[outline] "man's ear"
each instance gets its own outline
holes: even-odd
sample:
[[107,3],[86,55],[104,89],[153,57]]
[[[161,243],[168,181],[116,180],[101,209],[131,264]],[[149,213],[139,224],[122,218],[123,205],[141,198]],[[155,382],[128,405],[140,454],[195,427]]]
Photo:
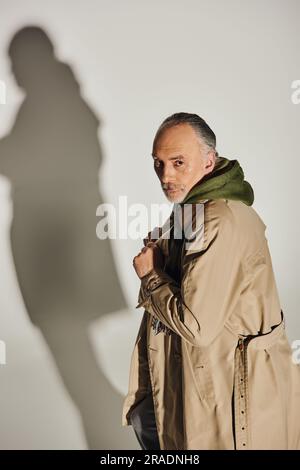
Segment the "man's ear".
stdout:
[[208,174],[212,172],[215,166],[216,160],[216,154],[215,150],[211,149],[213,150],[208,151],[206,155],[206,158],[204,166],[204,174]]

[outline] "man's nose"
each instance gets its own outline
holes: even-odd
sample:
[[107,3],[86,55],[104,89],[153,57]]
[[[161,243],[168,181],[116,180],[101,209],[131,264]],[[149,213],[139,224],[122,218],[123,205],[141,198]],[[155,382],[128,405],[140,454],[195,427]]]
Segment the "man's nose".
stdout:
[[174,180],[174,171],[171,167],[167,166],[166,166],[162,169],[161,176],[161,182],[164,184],[166,184],[173,181],[171,180]]

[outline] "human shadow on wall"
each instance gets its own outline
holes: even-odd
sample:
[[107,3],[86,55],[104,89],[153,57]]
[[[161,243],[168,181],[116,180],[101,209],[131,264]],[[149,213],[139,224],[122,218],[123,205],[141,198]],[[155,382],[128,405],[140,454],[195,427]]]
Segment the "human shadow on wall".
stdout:
[[0,172],[10,180],[13,205],[13,218],[10,230],[12,251],[17,277],[26,308],[32,323],[39,328],[49,347],[66,388],[79,411],[88,445],[92,449],[136,449],[136,441],[130,428],[121,427],[121,416],[123,397],[112,387],[97,363],[87,332],[90,322],[102,316],[126,308],[126,302],[118,276],[109,239],[101,240],[96,236],[96,207],[103,202],[99,189],[99,169],[103,161],[103,155],[97,135],[99,120],[81,97],[79,86],[70,67],[55,58],[53,45],[45,31],[38,27],[28,26],[18,31],[11,40],[8,51],[14,75],[18,85],[25,91],[25,98],[21,105],[11,132],[0,141]]

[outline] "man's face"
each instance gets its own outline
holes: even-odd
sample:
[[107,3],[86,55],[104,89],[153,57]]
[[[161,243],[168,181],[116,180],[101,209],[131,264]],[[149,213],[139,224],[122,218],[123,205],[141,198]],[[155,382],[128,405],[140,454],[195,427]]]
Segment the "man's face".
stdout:
[[207,174],[213,170],[215,162],[215,154],[213,150],[208,152],[207,148],[190,125],[184,123],[165,130],[159,138],[156,143],[152,153],[154,161],[154,168],[157,175],[160,180],[162,188],[167,198],[171,202],[182,202],[185,197],[192,187],[198,182]]

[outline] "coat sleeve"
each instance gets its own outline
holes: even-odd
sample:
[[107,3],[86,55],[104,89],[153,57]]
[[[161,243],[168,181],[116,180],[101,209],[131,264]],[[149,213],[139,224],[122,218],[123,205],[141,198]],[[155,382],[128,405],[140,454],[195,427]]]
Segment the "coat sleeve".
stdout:
[[208,211],[204,229],[204,242],[199,252],[191,253],[185,249],[182,265],[182,276],[180,285],[165,272],[157,268],[152,269],[148,274],[141,279],[141,283],[137,308],[142,306],[151,314],[192,345],[200,347],[208,346],[220,332],[239,299],[242,281],[242,272],[240,260],[239,234],[231,212],[225,202],[222,211]]

